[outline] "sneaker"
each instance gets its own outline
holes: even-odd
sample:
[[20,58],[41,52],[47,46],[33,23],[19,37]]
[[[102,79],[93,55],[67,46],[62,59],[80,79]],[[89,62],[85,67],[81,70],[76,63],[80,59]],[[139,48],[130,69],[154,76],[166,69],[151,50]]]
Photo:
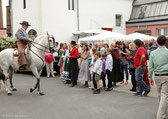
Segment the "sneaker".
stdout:
[[150,93],[150,89],[149,91],[145,91],[143,95],[145,97]]
[[124,85],[128,85],[128,81],[127,80],[124,84]]
[[98,89],[92,88],[90,89],[93,91],[97,90]]
[[106,90],[106,87],[103,87],[103,90]]
[[124,84],[124,81],[123,81],[119,84]]
[[116,83],[112,83],[114,84],[111,86],[116,87]]
[[100,89],[96,89],[98,90],[95,90],[94,89],[93,94],[100,94]]
[[130,89],[130,91],[134,92],[138,91],[135,89]]
[[138,93],[134,93],[133,96],[142,96],[142,95]]

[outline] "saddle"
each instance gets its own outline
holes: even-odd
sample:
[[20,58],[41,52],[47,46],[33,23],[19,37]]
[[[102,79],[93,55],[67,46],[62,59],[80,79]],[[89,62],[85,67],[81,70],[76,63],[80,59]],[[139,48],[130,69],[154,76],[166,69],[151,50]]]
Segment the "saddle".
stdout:
[[[13,54],[15,56],[19,56],[19,52],[17,48],[15,48]],[[25,55],[28,55],[29,54],[29,50],[28,46],[25,50]]]

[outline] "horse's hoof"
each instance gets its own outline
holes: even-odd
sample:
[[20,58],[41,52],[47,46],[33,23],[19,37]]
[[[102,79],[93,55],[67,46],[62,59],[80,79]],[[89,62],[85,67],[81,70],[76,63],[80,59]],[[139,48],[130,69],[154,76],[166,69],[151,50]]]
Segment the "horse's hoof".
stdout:
[[12,93],[8,93],[8,96],[12,96]]
[[39,92],[40,97],[41,96],[44,96],[45,95],[44,92]]
[[13,88],[12,91],[17,91],[17,89],[15,88]]
[[34,90],[32,87],[30,90],[30,92],[31,94]]

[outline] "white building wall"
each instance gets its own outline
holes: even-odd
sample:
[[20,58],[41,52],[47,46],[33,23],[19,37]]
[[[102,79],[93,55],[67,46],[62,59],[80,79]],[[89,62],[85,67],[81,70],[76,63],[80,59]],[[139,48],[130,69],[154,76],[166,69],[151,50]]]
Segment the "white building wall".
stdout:
[[12,0],[12,32],[13,36],[14,36],[18,29],[21,27],[19,23],[21,23],[23,21],[29,21],[29,22],[31,25],[32,26],[28,28],[28,32],[31,28],[32,29],[36,30],[38,35],[42,33],[41,30],[41,0],[27,0],[26,7],[26,9],[23,8],[23,0]]
[[[125,20],[126,21],[128,21],[131,13],[132,7],[132,1],[134,0],[79,0],[80,6],[79,5],[80,13],[80,30],[94,29],[103,28],[101,27],[113,28],[114,33],[115,32],[118,32],[126,34]],[[120,27],[115,27],[115,15],[117,14],[121,14],[122,16],[122,26]]]
[[[74,38],[72,34],[72,33],[77,31],[77,10],[73,11],[68,10],[68,0],[27,0],[27,2],[26,9],[23,9],[23,0],[12,0],[12,26],[13,34],[14,36],[16,32],[20,27],[19,23],[25,20],[25,21],[29,21],[32,26],[27,30],[33,29],[37,31],[38,35],[43,34],[47,32],[50,34],[54,35],[56,39],[56,41],[61,42],[69,42]],[[131,13],[132,5],[132,1],[134,0],[79,0],[79,4],[80,24],[80,30],[96,29],[99,28],[106,27],[113,28],[113,31],[123,33],[125,34],[126,31],[125,26],[125,21],[128,21],[129,18]],[[117,14],[121,14],[122,16],[122,27],[119,28],[115,27],[115,15]]]
[[43,33],[48,32],[56,37],[56,41],[61,42],[71,42],[69,41],[73,40],[73,35],[71,34],[75,31],[77,31],[77,15],[76,11],[72,11],[68,10],[68,0],[41,0],[42,2],[42,31]]

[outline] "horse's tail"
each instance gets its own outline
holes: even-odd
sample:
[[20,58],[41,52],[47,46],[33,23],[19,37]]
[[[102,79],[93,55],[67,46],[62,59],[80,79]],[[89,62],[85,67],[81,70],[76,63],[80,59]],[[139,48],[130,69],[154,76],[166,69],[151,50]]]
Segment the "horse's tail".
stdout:
[[7,73],[11,64],[13,61],[12,59],[13,55],[13,49],[4,49],[6,50],[2,50],[0,53],[0,67],[2,72],[3,69],[3,73],[5,69],[5,73]]

